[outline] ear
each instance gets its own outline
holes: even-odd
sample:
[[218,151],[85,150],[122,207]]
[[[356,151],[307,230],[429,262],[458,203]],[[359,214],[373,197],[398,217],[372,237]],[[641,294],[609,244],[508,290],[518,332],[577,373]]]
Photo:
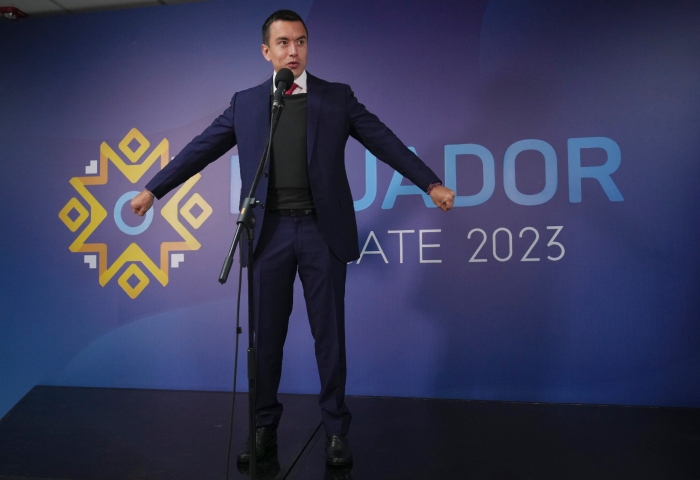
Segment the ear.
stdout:
[[261,47],[262,54],[264,57],[268,62],[272,60],[271,59],[269,55],[269,51],[270,49],[268,45],[262,44]]

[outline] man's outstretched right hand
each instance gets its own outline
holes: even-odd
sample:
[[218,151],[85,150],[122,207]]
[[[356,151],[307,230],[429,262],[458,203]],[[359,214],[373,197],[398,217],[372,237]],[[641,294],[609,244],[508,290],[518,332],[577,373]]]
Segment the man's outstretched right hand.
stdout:
[[133,198],[130,205],[134,213],[140,216],[145,215],[148,210],[152,207],[154,201],[154,197],[152,193],[148,190],[144,190],[137,195],[137,196]]

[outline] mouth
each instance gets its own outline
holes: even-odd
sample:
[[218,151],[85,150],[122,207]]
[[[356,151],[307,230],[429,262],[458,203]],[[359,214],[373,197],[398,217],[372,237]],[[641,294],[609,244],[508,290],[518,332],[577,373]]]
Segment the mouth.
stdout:
[[287,64],[288,68],[293,69],[297,68],[299,65],[299,63],[297,62],[291,62]]

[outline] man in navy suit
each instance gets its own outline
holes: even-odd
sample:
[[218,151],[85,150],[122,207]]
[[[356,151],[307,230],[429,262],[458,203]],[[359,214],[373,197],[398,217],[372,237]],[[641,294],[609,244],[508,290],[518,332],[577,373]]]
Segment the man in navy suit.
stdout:
[[[429,194],[434,203],[443,211],[452,209],[455,193],[442,185],[438,177],[375,116],[359,103],[348,85],[326,82],[306,72],[308,31],[300,16],[288,9],[272,13],[263,26],[262,54],[272,65],[275,73],[287,67],[294,73],[295,85],[288,93],[272,147],[271,161],[254,195],[263,204],[264,214],[255,225],[254,261],[256,328],[255,334],[258,373],[256,407],[256,454],[261,458],[276,447],[276,430],[283,410],[276,395],[281,376],[282,352],[292,307],[293,287],[297,272],[302,282],[321,383],[319,402],[327,435],[326,460],[330,465],[344,465],[352,462],[352,453],[346,437],[351,417],[344,400],[346,380],[344,310],[346,265],[359,257],[354,207],[345,167],[344,149],[349,135],[356,139],[378,158],[388,164]],[[131,204],[135,213],[143,216],[152,205],[154,198],[160,198],[236,145],[239,153],[242,184],[241,196],[247,196],[270,132],[270,107],[274,81],[272,77],[261,85],[234,94],[228,109],[151,180]],[[238,455],[239,462],[249,462],[248,445]]]

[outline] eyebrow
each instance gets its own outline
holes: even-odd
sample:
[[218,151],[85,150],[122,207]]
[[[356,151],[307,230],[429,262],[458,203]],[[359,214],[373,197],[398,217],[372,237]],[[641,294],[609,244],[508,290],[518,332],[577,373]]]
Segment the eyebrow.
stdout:
[[[287,37],[285,36],[275,37],[275,41],[282,41],[287,40],[287,41],[291,40]],[[306,35],[302,35],[302,36],[296,38],[295,41],[302,40],[302,39],[305,40],[307,39]]]

